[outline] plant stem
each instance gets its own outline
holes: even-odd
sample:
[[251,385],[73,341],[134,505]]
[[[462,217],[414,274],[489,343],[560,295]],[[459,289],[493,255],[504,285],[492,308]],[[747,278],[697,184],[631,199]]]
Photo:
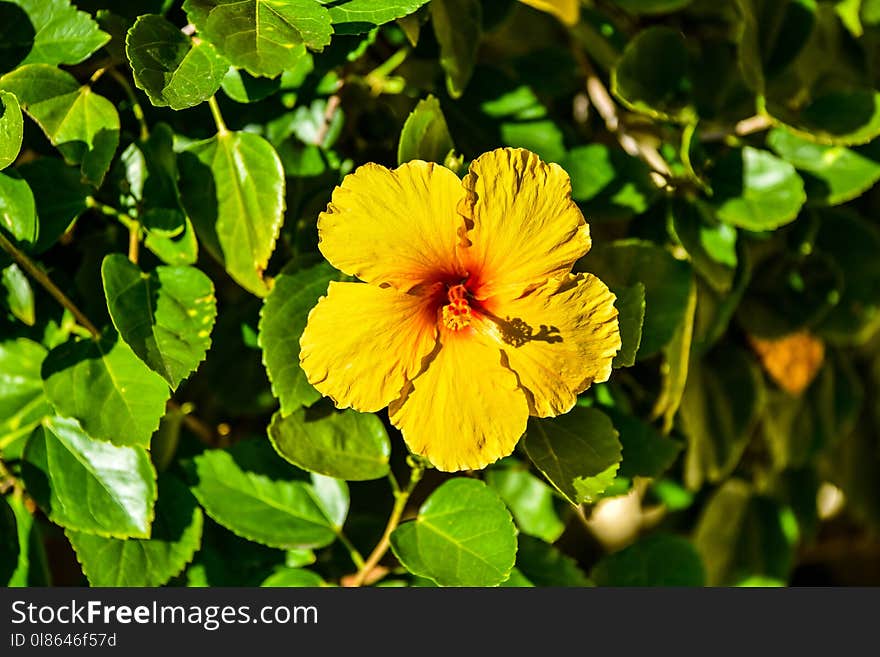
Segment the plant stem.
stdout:
[[362,586],[368,576],[387,552],[390,546],[390,539],[391,535],[398,525],[410,496],[416,486],[421,479],[424,471],[423,464],[414,461],[411,465],[410,479],[405,489],[395,492],[395,502],[381,539],[352,580],[352,586]]
[[18,265],[25,271],[64,307],[69,310],[78,323],[89,331],[95,340],[100,339],[100,333],[97,329],[82,312],[51,280],[31,259],[14,245],[4,234],[0,231],[0,248],[7,252]]
[[217,129],[218,135],[222,136],[228,133],[229,131],[225,123],[215,96],[212,96],[207,100],[212,113]]
[[133,223],[136,223],[135,219],[130,215],[111,206],[103,203],[97,200],[93,197],[90,196],[86,198],[86,203],[87,207],[103,214],[114,218],[118,220],[126,226],[130,228]]
[[336,532],[336,534],[338,539],[347,550],[356,568],[363,569],[365,565],[364,558],[354,545],[351,542],[341,529]]
[[138,264],[140,240],[140,226],[137,221],[133,221],[129,226],[129,244],[128,257],[131,262],[136,265]]
[[149,128],[146,122],[143,110],[132,87],[127,78],[114,68],[111,67],[107,69],[108,74],[120,85],[128,98],[131,105],[133,114],[140,127],[140,141],[146,141],[149,137]]

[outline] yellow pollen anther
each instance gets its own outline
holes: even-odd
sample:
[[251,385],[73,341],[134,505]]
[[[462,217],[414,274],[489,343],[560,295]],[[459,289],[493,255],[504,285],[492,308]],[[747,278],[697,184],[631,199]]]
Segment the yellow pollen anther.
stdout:
[[470,325],[472,317],[471,309],[466,298],[467,292],[463,285],[456,285],[449,289],[448,293],[449,303],[445,305],[441,308],[441,317],[444,324],[449,330],[458,331]]

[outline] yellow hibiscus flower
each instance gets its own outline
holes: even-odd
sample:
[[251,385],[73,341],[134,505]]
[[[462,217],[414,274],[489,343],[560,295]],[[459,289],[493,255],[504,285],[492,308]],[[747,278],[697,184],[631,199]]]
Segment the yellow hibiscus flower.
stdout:
[[364,282],[334,282],[312,311],[301,339],[301,365],[311,383],[339,406],[372,413],[388,405],[391,422],[399,428],[410,449],[444,471],[481,468],[511,453],[525,430],[528,416],[556,416],[572,409],[578,393],[610,376],[612,359],[621,346],[613,293],[593,274],[570,274],[574,262],[590,249],[589,227],[571,196],[570,177],[557,164],[547,164],[528,150],[504,148],[489,152],[474,160],[462,181],[446,167],[416,160],[392,170],[368,163],[345,177],[318,220],[319,248],[332,265]]
[[564,23],[568,25],[573,25],[577,23],[579,19],[580,5],[580,0],[519,0],[522,2],[537,9],[551,14],[555,16]]

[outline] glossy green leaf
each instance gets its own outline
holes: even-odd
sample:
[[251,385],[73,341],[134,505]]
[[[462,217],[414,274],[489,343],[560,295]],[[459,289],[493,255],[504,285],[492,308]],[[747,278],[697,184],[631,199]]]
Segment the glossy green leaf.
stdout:
[[192,265],[196,263],[198,256],[198,244],[194,228],[190,219],[186,218],[183,231],[179,235],[169,236],[153,232],[147,234],[143,244],[163,262],[168,265],[177,266]]
[[261,587],[319,587],[327,585],[321,576],[314,572],[303,568],[293,568],[285,567],[277,570],[260,584]]
[[594,567],[591,576],[598,586],[625,586],[698,587],[704,585],[704,570],[699,555],[691,542],[683,537],[670,534],[660,533],[650,535],[616,553],[606,556]]
[[680,442],[661,435],[654,427],[634,416],[611,409],[607,411],[619,435],[623,457],[618,474],[622,477],[631,478],[638,476],[656,478],[663,474],[676,460],[683,447]]
[[184,9],[201,34],[211,42],[223,56],[235,66],[246,69],[251,75],[273,77],[294,66],[299,56],[297,46],[304,45],[319,50],[329,43],[332,32],[330,12],[313,0],[185,0]]
[[781,128],[772,130],[768,136],[768,145],[782,158],[797,168],[803,177],[808,200],[829,205],[836,205],[856,198],[873,186],[880,178],[880,148],[874,143],[861,147],[851,148],[818,144],[798,136],[790,131]]
[[461,96],[473,73],[482,30],[482,6],[478,0],[433,0],[429,6],[434,30],[440,49],[440,63],[446,74],[446,83],[449,95],[456,99]]
[[12,264],[0,271],[0,304],[4,305],[17,319],[29,326],[33,326],[36,321],[33,290],[27,277],[16,264]]
[[554,491],[540,479],[530,473],[525,465],[514,462],[510,464],[488,470],[486,474],[486,483],[500,495],[512,514],[519,530],[524,533],[550,543],[555,542],[565,529],[565,525],[554,508]]
[[388,474],[389,468],[390,442],[381,420],[374,414],[357,412],[349,408],[339,413],[300,408],[287,416],[276,413],[268,429],[270,439],[275,449],[284,459],[305,470],[345,480],[356,481],[381,478]]
[[61,159],[45,157],[21,165],[15,169],[27,182],[34,194],[37,215],[39,222],[39,234],[33,251],[41,253],[49,249],[87,208],[87,199],[92,190],[88,185],[82,182],[80,173],[75,167],[67,166]]
[[535,586],[546,587],[592,587],[593,583],[578,566],[576,561],[571,557],[561,552],[558,548],[528,536],[520,535],[516,566],[519,573]]
[[102,271],[104,290],[111,317],[120,335],[139,358],[175,388],[199,366],[211,345],[210,335],[216,316],[216,302],[212,281],[197,268],[160,266],[147,274],[120,254],[110,254],[103,260]]
[[87,13],[80,11],[67,0],[6,0],[22,8],[26,13],[34,31],[32,46],[28,55],[20,64],[32,64],[36,63],[52,65],[64,64],[69,65],[78,64],[86,59],[110,39],[110,35],[100,30],[98,25]]
[[618,312],[618,322],[621,340],[621,348],[615,356],[612,363],[613,367],[630,367],[635,364],[636,355],[640,346],[644,321],[646,304],[645,299],[645,287],[640,281],[631,286],[620,289],[612,290],[616,296],[614,304]]
[[714,493],[704,508],[694,535],[694,544],[703,561],[706,574],[706,582],[709,586],[732,585],[754,575],[769,576],[783,581],[787,579],[793,556],[791,546],[784,532],[778,506],[768,498],[756,495],[747,483],[739,479],[730,479]]
[[433,492],[421,507],[415,519],[399,525],[391,535],[391,546],[395,555],[411,573],[429,579],[442,586],[496,586],[508,578],[514,565],[517,548],[516,530],[509,512],[496,492],[477,479],[455,478],[444,483]]
[[761,373],[753,359],[740,348],[728,346],[717,348],[691,367],[680,409],[681,428],[688,442],[685,467],[685,479],[689,487],[696,490],[705,481],[716,482],[728,476],[740,460],[765,403],[764,385]]
[[134,75],[135,84],[146,92],[153,105],[160,107],[168,106],[176,110],[198,105],[212,96],[220,86],[229,68],[228,62],[219,54],[211,43],[202,40],[194,41],[161,16],[148,14],[140,17],[128,32],[126,40],[126,54]]
[[[240,69],[230,67],[223,78],[221,85],[225,94],[234,101],[241,103],[250,103],[257,102],[270,96],[281,88],[281,77],[275,79],[255,77]],[[309,56],[303,47],[301,53],[304,58]]]
[[171,476],[162,476],[158,482],[158,497],[150,537],[121,540],[72,530],[66,532],[90,585],[94,587],[152,587],[161,586],[184,569],[200,546],[203,522],[203,515],[193,496],[183,483]]
[[193,479],[193,492],[210,517],[239,536],[273,547],[284,549],[321,547],[332,543],[336,536],[335,518],[328,517],[326,498],[319,497],[315,488],[301,477],[300,473],[279,458],[265,440],[240,442],[227,450],[209,450],[194,459]]
[[0,342],[0,444],[11,444],[14,439],[29,434],[42,419],[52,413],[52,408],[45,396],[40,372],[42,363],[47,353],[46,349],[37,343],[24,338]]
[[637,240],[626,240],[602,245],[596,244],[588,255],[576,264],[576,271],[587,271],[596,275],[613,289],[620,289],[642,283],[645,288],[645,316],[637,356],[639,360],[655,355],[673,336],[686,314],[692,274],[689,264],[676,259],[666,250],[649,242]]
[[122,447],[90,438],[75,420],[55,417],[46,419],[29,437],[25,450],[23,472],[27,489],[51,521],[67,529],[119,538],[149,538],[156,497],[156,475],[146,450],[139,447]]
[[614,218],[643,213],[658,195],[658,189],[650,177],[650,169],[641,161],[617,149],[611,148],[603,144],[595,143],[571,148],[560,163],[571,177],[573,199],[585,206],[585,215],[590,218],[597,214]]
[[5,496],[0,496],[0,582],[5,588],[13,576],[19,564],[20,550],[16,517]]
[[772,230],[793,221],[806,200],[803,181],[792,165],[768,152],[747,146],[741,149],[733,149],[719,160],[713,173],[713,188],[715,193],[711,201],[720,220],[731,225],[755,231]]
[[20,106],[15,95],[5,91],[0,91],[0,169],[4,169],[15,161],[21,148],[23,136],[23,120]]
[[409,115],[403,126],[398,146],[398,163],[402,164],[411,160],[422,160],[443,164],[447,157],[453,149],[454,145],[444,116],[439,101],[433,96],[429,96],[419,102]]
[[121,445],[149,447],[152,433],[157,429],[169,396],[168,386],[161,377],[150,370],[115,333],[107,333],[100,341],[85,339],[65,343],[50,352],[43,363],[42,372],[47,396],[59,415],[78,419],[84,431],[93,438]]
[[226,132],[209,139],[192,144],[181,155],[179,162],[181,174],[180,189],[184,206],[205,248],[226,267],[227,272],[244,288],[261,297],[269,292],[263,276],[283,221],[285,180],[281,161],[273,147],[258,135],[242,132]]
[[694,115],[689,92],[692,85],[688,70],[688,55],[684,38],[678,31],[665,27],[650,27],[637,35],[626,47],[611,74],[611,91],[630,109],[650,116],[677,121],[689,121]]
[[84,179],[96,186],[100,185],[115,153],[119,140],[120,121],[116,108],[109,100],[93,92],[90,86],[81,86],[73,76],[52,66],[41,64],[29,64],[0,77],[0,88],[10,91],[16,95],[26,113],[38,123],[48,138],[58,149],[68,163],[80,165]]
[[321,398],[321,394],[309,383],[299,364],[300,345],[299,340],[305,327],[308,315],[320,297],[326,294],[330,280],[339,280],[341,275],[325,262],[306,269],[283,270],[276,279],[272,291],[267,297],[261,310],[258,341],[263,351],[263,360],[275,395],[280,401],[282,414],[289,415],[302,406],[308,406]]
[[729,291],[733,284],[737,259],[736,247],[738,235],[737,230],[731,225],[717,222],[708,208],[701,204],[680,201],[672,203],[669,208],[669,217],[672,231],[688,253],[695,270],[717,291],[724,293]]
[[853,89],[828,92],[815,98],[796,114],[770,104],[767,111],[798,135],[820,144],[850,146],[866,144],[880,135],[880,93],[872,89]]
[[[12,237],[18,245],[26,249],[33,246],[36,242],[39,229],[36,213],[34,197],[28,183],[13,171],[11,175],[0,172],[0,227],[7,237]],[[1,257],[7,257],[4,251]]]
[[595,502],[614,479],[621,461],[621,445],[618,439],[618,434],[609,418],[598,409],[576,406],[571,412],[554,418],[540,419],[530,418],[524,442],[526,451],[530,459],[552,484],[573,504]]
[[394,0],[379,2],[372,0],[343,0],[339,2],[324,2],[328,7],[335,34],[355,34],[367,31],[375,26],[384,24],[412,13],[428,2],[428,0]]

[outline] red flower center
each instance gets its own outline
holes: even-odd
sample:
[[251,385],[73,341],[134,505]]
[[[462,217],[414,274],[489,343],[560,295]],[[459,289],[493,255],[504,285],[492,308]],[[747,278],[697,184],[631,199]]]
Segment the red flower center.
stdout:
[[442,306],[440,315],[443,323],[449,330],[458,331],[464,329],[470,325],[473,315],[469,300],[470,294],[464,284],[456,284],[448,288],[447,295],[449,303]]

